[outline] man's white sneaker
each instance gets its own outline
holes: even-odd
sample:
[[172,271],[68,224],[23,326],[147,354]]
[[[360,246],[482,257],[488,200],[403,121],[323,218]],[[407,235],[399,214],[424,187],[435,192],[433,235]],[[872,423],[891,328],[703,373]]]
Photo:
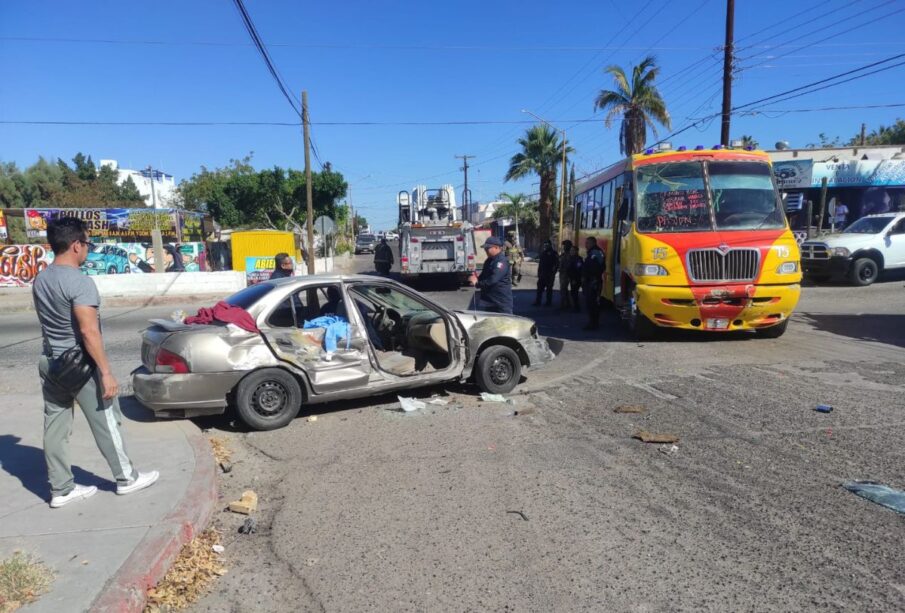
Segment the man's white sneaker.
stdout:
[[68,494],[64,495],[53,496],[50,502],[50,508],[60,508],[72,502],[88,498],[94,495],[97,491],[97,487],[93,486],[88,486],[76,485]]
[[116,495],[126,495],[146,488],[154,484],[159,479],[159,473],[157,470],[144,473],[140,472],[137,478],[127,485],[118,485],[116,491]]

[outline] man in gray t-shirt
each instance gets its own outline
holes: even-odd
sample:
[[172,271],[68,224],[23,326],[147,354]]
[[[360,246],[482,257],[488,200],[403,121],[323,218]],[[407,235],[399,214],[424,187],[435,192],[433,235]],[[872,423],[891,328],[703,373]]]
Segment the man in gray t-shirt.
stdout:
[[[74,401],[79,402],[99,449],[107,461],[117,482],[116,493],[122,495],[141,490],[153,484],[159,477],[157,470],[144,473],[135,469],[126,451],[121,432],[122,415],[118,403],[118,384],[113,374],[104,348],[99,319],[100,297],[94,282],[79,271],[90,250],[86,224],[77,218],[64,218],[48,223],[48,240],[55,255],[54,262],[36,277],[33,287],[35,308],[42,330],[44,350],[39,362],[44,408],[44,448],[52,494],[50,506],[55,508],[95,495],[97,487],[75,484],[69,460],[69,435],[72,429]],[[95,365],[94,374],[82,388],[77,390],[62,390],[49,380],[50,365],[66,351],[79,344]]]

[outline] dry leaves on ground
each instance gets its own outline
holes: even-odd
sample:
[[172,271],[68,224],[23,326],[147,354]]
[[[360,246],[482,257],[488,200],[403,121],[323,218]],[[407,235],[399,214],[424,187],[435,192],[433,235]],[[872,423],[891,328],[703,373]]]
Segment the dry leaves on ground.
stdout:
[[207,590],[216,577],[224,575],[227,571],[220,556],[211,549],[220,542],[220,535],[215,529],[208,529],[184,546],[180,554],[166,575],[157,585],[148,591],[148,604],[145,609],[145,613],[183,609],[200,598]]
[[212,437],[209,440],[215,460],[219,464],[228,463],[231,458],[232,451],[229,447],[228,443],[224,438]]
[[10,558],[0,561],[0,613],[10,613],[25,605],[35,601],[44,593],[48,591],[53,581],[53,572],[42,563],[32,556],[16,550]]

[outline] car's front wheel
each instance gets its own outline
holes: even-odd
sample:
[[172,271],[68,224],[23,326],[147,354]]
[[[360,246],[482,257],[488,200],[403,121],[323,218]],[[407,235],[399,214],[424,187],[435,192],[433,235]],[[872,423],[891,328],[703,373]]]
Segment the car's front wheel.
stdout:
[[867,258],[859,258],[853,263],[849,272],[849,280],[853,285],[860,286],[869,286],[876,280],[879,273],[879,268],[877,264],[873,259]]
[[521,362],[516,352],[510,348],[502,345],[494,345],[483,350],[477,360],[474,374],[475,382],[482,391],[498,394],[507,393],[513,390],[519,382],[521,375]]
[[298,381],[287,371],[277,368],[268,368],[253,372],[242,379],[236,389],[235,399],[237,412],[241,420],[251,428],[257,430],[270,430],[284,427],[294,419],[300,410],[302,401],[302,392]]

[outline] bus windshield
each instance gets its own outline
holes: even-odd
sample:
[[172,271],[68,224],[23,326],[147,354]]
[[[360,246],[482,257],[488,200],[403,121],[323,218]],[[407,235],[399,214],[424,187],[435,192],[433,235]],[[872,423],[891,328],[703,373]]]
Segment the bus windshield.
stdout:
[[730,230],[774,229],[784,227],[785,219],[773,186],[769,165],[759,162],[715,161],[706,162],[709,176],[709,190],[704,179],[704,162],[695,161],[645,165],[636,171],[638,203],[637,231],[649,233]]

